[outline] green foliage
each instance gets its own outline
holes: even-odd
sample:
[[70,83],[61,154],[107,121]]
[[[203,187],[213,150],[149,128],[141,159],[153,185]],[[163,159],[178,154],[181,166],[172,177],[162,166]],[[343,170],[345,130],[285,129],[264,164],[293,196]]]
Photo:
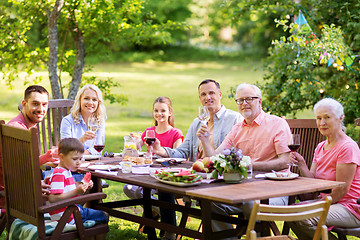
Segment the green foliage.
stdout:
[[[267,14],[278,15],[277,25],[283,27],[284,36],[275,38],[269,51],[269,57],[264,60],[264,69],[267,73],[264,77],[265,82],[262,84],[264,92],[264,100],[263,105],[267,110],[279,115],[290,115],[294,116],[300,111],[311,108],[319,100],[323,97],[331,97],[338,100],[343,104],[345,111],[345,123],[352,123],[356,117],[360,117],[360,111],[357,107],[360,103],[359,83],[360,72],[358,59],[353,55],[360,53],[360,45],[359,40],[360,28],[358,10],[360,6],[360,2],[351,0],[345,1],[337,1],[303,0],[299,3],[289,0],[285,0],[280,3],[274,0],[265,1],[255,0],[250,2],[242,0],[224,1],[228,7],[237,9],[233,16],[235,22],[241,20],[245,12],[263,12]],[[299,9],[303,11],[312,29],[307,27],[299,29],[295,24],[288,24],[294,15],[298,15]],[[332,66],[330,60],[334,60],[337,65]]]
[[[339,100],[344,106],[345,110],[346,122],[353,122],[354,118],[359,115],[359,111],[355,104],[360,104],[357,81],[359,77],[357,64],[352,65],[350,69],[343,67],[343,63],[348,56],[351,56],[351,51],[345,43],[343,33],[339,27],[323,25],[320,39],[314,34],[307,30],[298,29],[295,24],[285,25],[285,22],[277,21],[279,25],[283,25],[285,29],[287,29],[294,34],[287,38],[283,38],[273,41],[273,47],[269,50],[270,56],[266,59],[264,66],[268,73],[265,76],[265,83],[263,87],[266,100],[263,105],[268,107],[267,110],[281,116],[286,115],[290,113],[294,116],[300,110],[311,108],[315,103],[323,97],[331,97]],[[328,66],[329,59],[337,59],[337,67]]]
[[123,105],[128,101],[128,97],[124,94],[117,94],[113,93],[115,89],[116,88],[121,87],[120,83],[115,81],[111,78],[101,79],[92,76],[90,77],[83,77],[81,84],[80,88],[81,87],[87,84],[93,84],[97,86],[101,91],[105,100],[109,100],[110,104],[115,103],[120,103]]
[[[58,38],[59,42],[58,63],[58,74],[67,73],[72,77],[74,72],[75,57],[78,52],[77,43],[79,34],[84,37],[86,54],[96,54],[107,55],[119,49],[119,43],[132,43],[138,45],[145,44],[151,44],[155,45],[169,43],[172,39],[170,30],[177,30],[186,29],[186,24],[170,20],[157,21],[156,16],[145,8],[145,0],[118,0],[114,1],[104,0],[84,1],[64,1],[58,20]],[[0,71],[4,73],[1,77],[6,80],[7,85],[11,87],[14,80],[20,77],[20,73],[25,72],[24,84],[41,82],[41,76],[36,74],[36,69],[46,69],[49,58],[47,35],[48,14],[54,7],[55,1],[30,1],[0,0],[5,3],[0,9],[1,13],[0,22],[1,26],[0,33]],[[125,100],[124,96],[111,96],[111,92],[107,90],[106,97],[112,102]],[[108,89],[115,84],[100,80],[96,80],[104,89]],[[61,82],[61,88],[71,85]]]

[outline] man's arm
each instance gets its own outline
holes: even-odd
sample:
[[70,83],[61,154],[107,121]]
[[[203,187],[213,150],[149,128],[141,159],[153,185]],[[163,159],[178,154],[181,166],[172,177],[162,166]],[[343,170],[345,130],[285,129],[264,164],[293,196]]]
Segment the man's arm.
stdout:
[[[151,147],[152,147],[152,152],[155,154],[166,158],[170,156],[168,154],[167,151],[163,148],[165,147],[161,147],[160,142],[157,138],[155,142]],[[145,143],[148,149],[150,149],[150,146],[146,143]]]
[[253,165],[253,170],[256,171],[268,171],[266,172],[273,170],[277,171],[282,170],[288,168],[288,164],[290,164],[290,157],[288,152],[286,153],[279,154],[277,158],[269,160],[270,161],[261,162],[263,161],[256,161],[252,163]]

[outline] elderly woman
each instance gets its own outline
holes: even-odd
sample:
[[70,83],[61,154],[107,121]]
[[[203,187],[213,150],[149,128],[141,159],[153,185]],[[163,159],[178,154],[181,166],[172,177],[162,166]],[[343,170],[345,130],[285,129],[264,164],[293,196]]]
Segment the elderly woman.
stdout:
[[[321,194],[318,198],[323,198],[327,195],[331,196],[333,201],[328,214],[326,222],[326,226],[356,227],[360,227],[360,206],[355,202],[360,195],[360,151],[358,145],[349,137],[344,133],[343,128],[344,111],[342,105],[334,99],[326,98],[315,104],[314,109],[316,117],[317,126],[321,134],[325,136],[326,140],[318,144],[315,150],[312,165],[310,170],[308,169],[304,159],[300,154],[293,152],[290,157],[293,162],[299,166],[301,176],[345,182],[345,187],[333,189],[330,194]],[[311,219],[303,221],[290,223],[290,226],[299,238],[303,240],[312,239],[315,231],[318,219]],[[338,239],[330,234],[328,239]]]
[[[60,131],[61,139],[66,138],[76,138],[80,140],[80,142],[84,144],[85,154],[99,154],[93,147],[94,141],[88,141],[95,139],[95,144],[100,141],[105,135],[105,129],[106,111],[103,100],[101,91],[97,86],[93,85],[87,84],[80,89],[75,97],[75,101],[70,114],[63,118],[61,124]],[[95,118],[98,126],[97,132],[88,131],[88,122],[89,118]]]

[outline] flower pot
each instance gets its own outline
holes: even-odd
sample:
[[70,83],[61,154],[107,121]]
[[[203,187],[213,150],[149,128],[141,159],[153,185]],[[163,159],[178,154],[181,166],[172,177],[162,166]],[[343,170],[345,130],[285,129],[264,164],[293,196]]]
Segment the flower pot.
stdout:
[[227,183],[238,183],[244,179],[244,178],[240,173],[234,172],[236,173],[223,173],[224,181]]

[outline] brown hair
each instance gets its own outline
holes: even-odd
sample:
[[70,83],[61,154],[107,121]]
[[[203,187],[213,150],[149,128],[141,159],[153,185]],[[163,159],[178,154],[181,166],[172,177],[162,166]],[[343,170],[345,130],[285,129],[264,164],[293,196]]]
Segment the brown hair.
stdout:
[[[156,102],[157,103],[163,103],[167,104],[168,108],[169,108],[169,112],[172,113],[170,117],[169,115],[168,121],[169,125],[172,125],[170,126],[174,127],[174,116],[172,104],[171,100],[168,97],[162,96],[160,97],[159,97],[155,100],[153,104],[153,109]],[[155,126],[159,125],[158,124],[158,123],[155,119],[154,122]]]
[[63,155],[67,155],[69,153],[73,151],[81,153],[84,153],[84,147],[82,143],[76,138],[64,138],[59,142],[58,151],[59,155],[61,152]]
[[32,85],[28,87],[27,87],[24,93],[24,100],[25,100],[29,99],[32,92],[37,92],[41,94],[46,93],[49,97],[49,94],[47,90],[43,87],[39,85]]
[[207,79],[203,80],[198,86],[198,90],[199,89],[201,85],[209,83],[211,83],[211,82],[215,84],[218,89],[220,90],[220,84],[216,81],[212,79]]

